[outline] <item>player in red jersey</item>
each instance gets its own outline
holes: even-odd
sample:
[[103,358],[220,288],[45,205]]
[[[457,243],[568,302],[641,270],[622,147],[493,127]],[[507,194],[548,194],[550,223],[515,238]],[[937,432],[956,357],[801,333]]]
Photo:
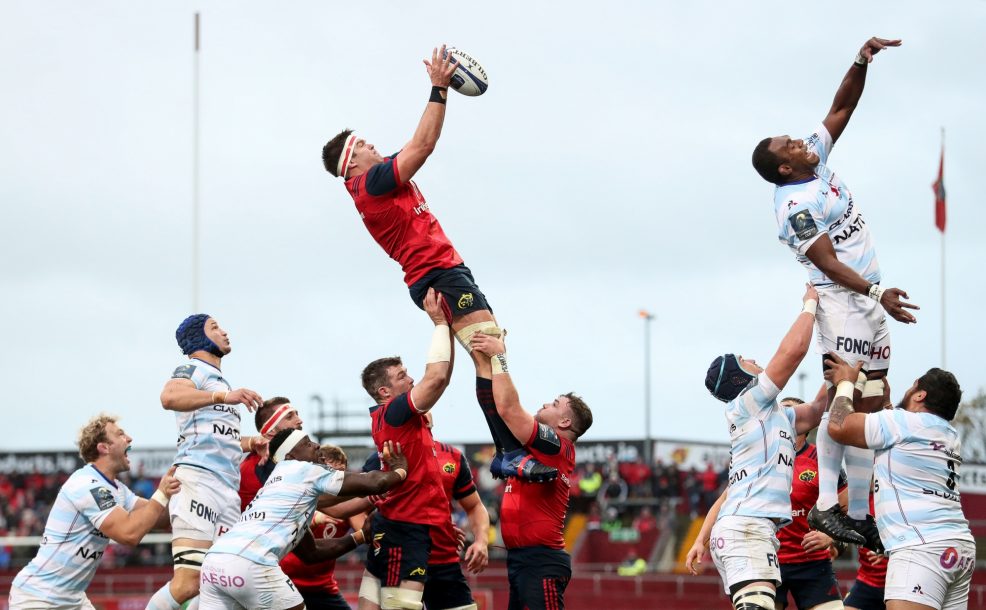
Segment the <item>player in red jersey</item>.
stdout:
[[[846,610],[885,610],[884,592],[887,570],[887,557],[873,552],[863,547],[859,547],[859,564],[856,579],[844,602]],[[869,503],[870,514],[874,514],[874,496],[871,488]]]
[[[818,459],[815,445],[807,443],[806,434],[796,436],[791,498],[792,522],[777,531],[777,536],[780,542],[778,553],[782,584],[777,588],[776,609],[781,610],[787,606],[789,591],[798,610],[831,610],[842,608],[842,599],[832,564],[830,550],[832,539],[823,533],[811,530],[808,525],[807,514],[816,503],[818,495]],[[779,405],[784,408],[804,404],[803,400],[796,398],[783,398]],[[839,488],[845,490],[845,475],[840,475]]]
[[[262,406],[255,412],[255,425],[261,436],[269,441],[281,429],[303,430],[303,422],[297,410],[290,403],[289,399],[284,397],[274,397],[263,402]],[[255,451],[251,451],[243,460],[240,465],[241,476],[239,494],[241,501],[241,512],[246,508],[266,481],[275,466],[272,460],[267,459]]]
[[[432,93],[414,135],[400,152],[385,158],[368,142],[347,129],[332,138],[323,148],[323,163],[329,173],[342,178],[368,231],[390,257],[401,264],[412,299],[421,308],[428,289],[433,287],[444,295],[449,307],[453,331],[461,344],[470,351],[470,337],[477,332],[500,333],[485,296],[476,284],[472,274],[432,213],[424,197],[412,179],[434,150],[440,136],[445,117],[447,88],[457,63],[442,45],[441,51],[435,48],[431,61],[424,61],[432,84]],[[551,481],[558,472],[531,459],[503,425],[489,401],[484,401],[476,390],[497,451],[490,470],[497,478],[518,476],[538,481]],[[480,356],[473,354],[476,366],[480,367]]]
[[[474,541],[465,551],[466,569],[475,574],[482,572],[488,564],[488,537],[490,524],[489,515],[479,496],[468,461],[458,448],[435,440],[434,446],[445,492],[450,501],[449,507],[451,520],[451,500],[457,501],[467,514]],[[450,529],[436,527],[432,532],[432,547],[428,562],[428,575],[424,590],[423,601],[428,610],[476,610],[477,606],[462,570],[459,557],[460,543],[457,533]],[[367,460],[363,467],[363,472],[381,468],[379,457],[375,452]],[[430,411],[424,415],[427,427],[432,428],[432,416]]]
[[571,561],[564,545],[563,531],[569,499],[571,479],[575,463],[575,442],[592,425],[592,413],[583,400],[572,393],[561,395],[532,415],[523,408],[507,368],[505,346],[501,338],[480,333],[472,336],[472,347],[488,358],[479,372],[478,386],[492,393],[497,412],[515,438],[520,439],[533,456],[542,462],[558,469],[559,477],[550,484],[539,484],[521,479],[509,480],[504,492],[500,514],[501,534],[508,551],[508,576],[510,584],[509,610],[560,610],[564,608],[563,594],[571,576]]
[[433,528],[451,528],[448,510],[448,501],[443,488],[432,436],[423,415],[433,407],[448,385],[452,367],[452,337],[444,309],[442,295],[429,287],[422,305],[435,326],[424,375],[416,385],[398,357],[378,359],[365,367],[361,376],[364,389],[378,403],[370,409],[372,437],[379,452],[387,441],[399,444],[410,466],[408,483],[393,490],[378,505],[379,511],[372,516],[373,539],[359,593],[361,609],[394,608],[421,609]]

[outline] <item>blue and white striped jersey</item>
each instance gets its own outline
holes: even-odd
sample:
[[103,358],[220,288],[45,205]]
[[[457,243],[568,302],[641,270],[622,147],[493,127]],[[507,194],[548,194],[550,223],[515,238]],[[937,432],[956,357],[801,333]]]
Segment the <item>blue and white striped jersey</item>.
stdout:
[[961,446],[956,430],[946,420],[931,413],[894,409],[868,414],[865,420],[865,435],[867,446],[876,450],[875,469],[875,515],[882,542],[888,551],[941,540],[974,540],[960,503],[958,470],[962,463]]
[[94,576],[109,540],[99,529],[105,518],[118,506],[129,512],[134,509],[138,499],[134,493],[119,481],[113,482],[107,478],[90,463],[73,473],[59,491],[48,517],[40,547],[34,559],[22,569],[13,581],[13,585],[31,595],[49,600],[56,604],[70,605],[77,603]]
[[[205,469],[215,474],[233,490],[238,490],[240,482],[240,464],[243,458],[243,452],[240,443],[240,414],[238,405],[215,404],[184,412],[175,412],[179,434],[175,465],[190,465]],[[188,363],[178,366],[171,378],[190,379],[197,389],[208,391],[230,391],[232,386],[223,378],[220,370],[208,363],[192,358]]]
[[727,404],[726,411],[731,441],[728,495],[719,512],[719,516],[740,516],[778,519],[781,526],[791,522],[791,505],[790,498],[795,451],[794,446],[795,409],[779,407],[776,398],[780,391],[764,372],[757,377],[757,384]]
[[805,253],[823,233],[829,235],[839,261],[847,265],[868,281],[880,282],[880,273],[873,240],[859,208],[847,186],[826,164],[833,141],[823,124],[805,139],[808,149],[819,155],[819,163],[815,170],[815,178],[776,187],[774,201],[780,241],[790,247],[799,261],[809,269],[809,282],[815,286],[830,286],[835,283],[811,263]]
[[214,543],[208,553],[222,553],[238,555],[261,565],[275,566],[299,543],[310,523],[320,494],[337,495],[342,485],[344,471],[335,470],[323,465],[297,460],[284,460],[275,467],[267,481],[241,515],[240,521]]

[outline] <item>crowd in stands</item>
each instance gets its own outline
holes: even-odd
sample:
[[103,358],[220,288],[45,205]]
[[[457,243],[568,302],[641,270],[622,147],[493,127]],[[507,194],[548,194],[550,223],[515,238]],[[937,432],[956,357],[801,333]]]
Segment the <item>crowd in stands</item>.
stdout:
[[[620,462],[614,456],[607,461],[579,464],[571,483],[570,515],[586,515],[588,529],[601,529],[606,531],[643,534],[657,528],[659,517],[673,514],[688,517],[704,514],[722,491],[728,475],[725,469],[717,469],[709,462],[704,469],[683,467],[657,459],[651,467],[641,459]],[[61,472],[52,474],[0,474],[0,536],[41,536],[48,513],[60,488],[70,473]],[[147,565],[166,565],[171,559],[168,544],[158,545],[143,545],[134,549],[111,544],[103,564],[114,566]],[[474,458],[474,474],[482,499],[488,508],[493,525],[498,522],[498,510],[505,483],[492,478],[485,464]],[[120,479],[140,497],[149,498],[157,487],[158,478],[123,474]],[[0,570],[16,567],[23,553],[28,559],[34,554],[34,548],[0,546]],[[454,519],[459,527],[467,529],[466,514],[455,504]]]

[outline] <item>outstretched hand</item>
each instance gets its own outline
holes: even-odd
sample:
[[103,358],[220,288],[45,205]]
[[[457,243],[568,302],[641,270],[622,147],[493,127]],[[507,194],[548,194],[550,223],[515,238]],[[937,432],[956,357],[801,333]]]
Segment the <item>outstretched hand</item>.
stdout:
[[226,393],[223,403],[229,405],[242,404],[247,407],[249,412],[254,412],[262,406],[263,402],[263,398],[255,391],[245,388],[240,388]]
[[824,378],[835,386],[844,381],[856,382],[863,365],[863,361],[859,361],[854,365],[850,365],[834,352],[829,352],[823,357],[823,362],[825,370],[823,374]]
[[901,300],[910,298],[905,291],[897,288],[888,288],[883,293],[881,297],[880,302],[886,311],[896,320],[903,323],[916,323],[916,318],[905,309],[920,310],[919,306]]
[[488,335],[481,331],[474,333],[470,341],[471,348],[480,352],[489,357],[506,352],[505,344],[501,336]]
[[444,297],[442,293],[437,291],[433,288],[428,288],[422,304],[425,311],[436,326],[441,325],[449,325],[451,322],[446,311],[448,308],[444,306]]
[[438,48],[433,49],[433,54],[430,63],[427,59],[423,60],[430,78],[433,86],[443,87],[447,88],[450,83],[452,75],[458,66],[457,60],[450,54],[446,52],[446,45],[442,44],[440,51]]
[[696,540],[687,555],[684,564],[685,566],[692,575],[698,575],[701,568],[702,558],[705,553],[705,546],[700,540]]
[[885,39],[873,37],[866,41],[860,50],[858,54],[870,64],[873,60],[873,56],[882,50],[888,47],[899,47],[902,42],[900,39]]
[[167,498],[170,498],[181,490],[181,483],[175,476],[177,466],[173,465],[165,475],[160,480],[158,488]]

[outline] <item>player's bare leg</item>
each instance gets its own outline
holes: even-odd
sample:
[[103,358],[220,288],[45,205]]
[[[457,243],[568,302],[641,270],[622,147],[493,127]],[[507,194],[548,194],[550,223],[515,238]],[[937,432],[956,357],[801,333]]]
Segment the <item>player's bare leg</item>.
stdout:
[[504,332],[497,325],[494,317],[489,310],[479,310],[453,318],[452,329],[461,345],[469,351],[475,365],[477,374],[477,399],[482,409],[493,437],[496,448],[496,454],[490,467],[491,472],[495,478],[518,477],[538,482],[548,482],[557,478],[557,469],[543,464],[534,459],[514,437],[497,412],[492,392],[492,370],[489,358],[471,348],[469,339],[478,332],[499,336]]
[[173,539],[172,547],[173,553],[176,562],[186,562],[189,567],[175,567],[173,578],[154,594],[147,606],[147,610],[170,610],[178,608],[182,604],[196,597],[199,593],[201,563],[207,550],[211,547],[211,542],[184,538]]

